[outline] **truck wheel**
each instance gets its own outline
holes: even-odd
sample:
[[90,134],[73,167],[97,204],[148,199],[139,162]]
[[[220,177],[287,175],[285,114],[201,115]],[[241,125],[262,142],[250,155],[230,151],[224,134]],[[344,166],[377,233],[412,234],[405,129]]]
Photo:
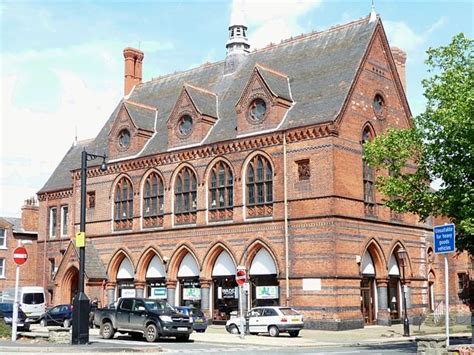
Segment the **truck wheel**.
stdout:
[[150,324],[146,327],[145,332],[145,337],[148,343],[149,342],[155,342],[158,338],[158,333],[156,325],[152,324]]
[[269,331],[269,335],[272,337],[278,337],[279,335],[279,330],[276,326],[272,325],[274,326],[270,326],[268,330]]
[[71,324],[70,322],[72,321],[69,319],[64,319],[63,323],[63,327],[65,328],[69,328]]
[[297,337],[299,334],[299,330],[295,330],[297,331],[289,331],[290,338],[291,337]]
[[44,318],[43,317],[40,321],[40,325],[43,327],[46,327],[47,325],[47,320]]
[[103,338],[105,339],[109,339],[113,338],[115,332],[114,330],[111,322],[107,321],[108,322],[104,322],[101,326],[100,333],[101,333]]
[[231,334],[235,334],[236,335],[240,333],[240,332],[237,326],[236,325],[232,325],[230,328],[230,332]]
[[183,335],[185,334],[176,336],[176,339],[179,341],[189,341],[190,336],[189,334]]

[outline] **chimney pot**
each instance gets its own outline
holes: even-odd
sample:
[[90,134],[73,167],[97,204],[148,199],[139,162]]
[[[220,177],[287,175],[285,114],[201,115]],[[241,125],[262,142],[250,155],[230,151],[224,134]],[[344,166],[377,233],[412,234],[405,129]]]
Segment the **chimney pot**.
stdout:
[[142,82],[142,63],[144,56],[144,52],[134,48],[128,47],[123,50],[124,62],[124,94],[125,96],[129,94],[134,86]]

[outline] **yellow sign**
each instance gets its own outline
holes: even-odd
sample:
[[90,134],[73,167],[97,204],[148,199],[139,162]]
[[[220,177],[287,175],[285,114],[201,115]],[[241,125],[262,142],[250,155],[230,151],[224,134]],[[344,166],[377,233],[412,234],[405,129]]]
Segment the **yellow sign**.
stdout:
[[76,247],[85,247],[85,232],[79,232],[77,233],[76,234]]

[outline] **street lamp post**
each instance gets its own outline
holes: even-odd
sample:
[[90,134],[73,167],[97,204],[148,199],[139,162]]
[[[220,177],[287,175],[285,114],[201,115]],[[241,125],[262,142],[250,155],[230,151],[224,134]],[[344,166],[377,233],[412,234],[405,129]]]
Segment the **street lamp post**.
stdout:
[[402,289],[403,299],[403,307],[404,311],[403,328],[404,332],[403,336],[409,337],[410,335],[409,322],[407,311],[406,294],[406,284],[405,271],[405,267],[407,260],[407,253],[406,249],[402,248],[401,247],[398,251],[399,260],[400,260],[402,268],[402,275],[403,285]]
[[80,211],[80,226],[81,242],[76,237],[76,242],[79,247],[79,267],[78,292],[73,301],[72,334],[71,342],[73,345],[86,344],[89,342],[89,317],[90,307],[89,300],[84,291],[85,256],[85,238],[86,216],[86,192],[87,170],[87,162],[99,158],[103,159],[100,169],[102,171],[106,171],[106,155],[100,155],[90,154],[83,150],[81,154],[81,188]]

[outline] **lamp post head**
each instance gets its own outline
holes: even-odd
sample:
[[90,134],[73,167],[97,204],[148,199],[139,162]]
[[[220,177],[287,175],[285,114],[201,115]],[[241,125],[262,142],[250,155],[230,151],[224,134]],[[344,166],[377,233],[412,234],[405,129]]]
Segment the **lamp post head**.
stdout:
[[103,161],[100,167],[100,169],[103,173],[104,172],[107,170],[106,158],[106,156],[104,153],[103,160]]
[[403,266],[406,264],[407,256],[407,250],[402,247],[400,247],[397,252],[399,258],[402,263],[402,267]]

